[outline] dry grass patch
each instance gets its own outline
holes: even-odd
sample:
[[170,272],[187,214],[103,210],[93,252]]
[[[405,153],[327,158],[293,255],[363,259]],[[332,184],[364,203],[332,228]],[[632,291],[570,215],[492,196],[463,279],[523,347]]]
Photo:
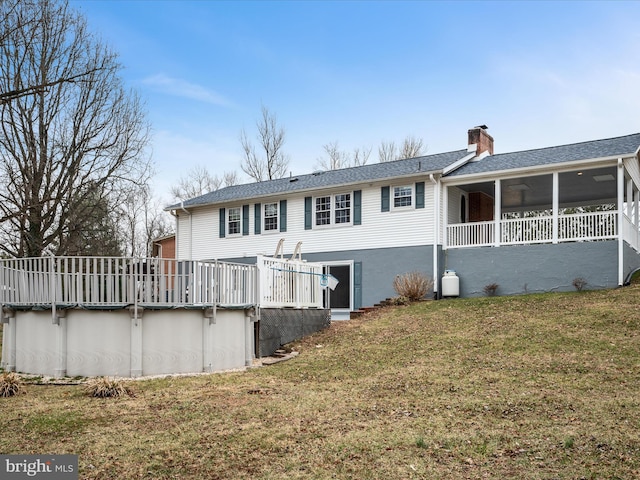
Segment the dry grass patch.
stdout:
[[23,391],[23,386],[19,376],[12,372],[2,372],[0,375],[0,397],[9,397],[17,395]]
[[135,395],[131,387],[124,381],[120,379],[105,377],[98,377],[89,379],[83,387],[86,394],[91,397],[100,398],[108,398],[128,396],[134,397]]
[[79,454],[81,478],[225,479],[328,478],[429,478],[440,479],[481,478],[632,478],[640,476],[640,342],[639,331],[640,286],[609,291],[423,302],[407,307],[381,309],[354,321],[339,323],[294,345],[301,355],[287,362],[242,373],[156,379],[136,382],[136,397],[88,398],[79,386],[39,386],[30,389],[28,395],[0,400],[0,428],[13,434],[0,436],[0,451],[7,453],[40,453],[44,451]]

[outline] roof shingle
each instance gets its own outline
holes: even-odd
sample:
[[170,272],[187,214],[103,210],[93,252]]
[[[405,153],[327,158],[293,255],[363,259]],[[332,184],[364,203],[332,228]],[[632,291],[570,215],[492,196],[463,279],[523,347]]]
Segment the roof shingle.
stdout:
[[497,171],[525,168],[535,166],[550,165],[575,161],[618,156],[626,156],[634,154],[640,146],[640,133],[625,136],[584,142],[517,152],[498,154],[486,157],[479,161],[470,162],[448,175],[456,176],[487,173]]
[[[187,207],[199,206],[232,201],[249,199],[298,191],[310,190],[363,182],[408,176],[419,173],[425,174],[440,172],[447,166],[468,154],[467,149],[395,161],[367,165],[336,170],[331,170],[273,180],[245,184],[226,187],[186,201],[182,206]],[[166,208],[166,210],[182,207],[179,203]]]

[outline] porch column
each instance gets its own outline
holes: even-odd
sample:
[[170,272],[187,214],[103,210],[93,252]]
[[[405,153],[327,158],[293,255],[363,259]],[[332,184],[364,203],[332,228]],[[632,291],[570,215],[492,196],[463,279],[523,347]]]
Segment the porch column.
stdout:
[[618,285],[622,286],[624,282],[624,253],[623,230],[624,220],[623,216],[624,191],[624,166],[622,158],[618,158],[617,179],[617,228],[618,250]]
[[634,194],[635,198],[633,200],[634,207],[633,210],[633,224],[636,228],[635,227],[636,239],[636,249],[640,248],[640,214],[638,211],[638,207],[640,206],[640,202],[638,197],[640,196],[640,190],[635,190]]
[[559,236],[559,176],[558,172],[553,172],[552,181],[552,243],[557,245]]
[[501,232],[500,228],[501,214],[501,181],[497,179],[494,183],[494,246],[499,246],[501,242]]
[[627,215],[630,220],[632,219],[632,215],[633,201],[632,202],[633,194],[633,181],[630,177],[627,181],[626,189],[627,207]]

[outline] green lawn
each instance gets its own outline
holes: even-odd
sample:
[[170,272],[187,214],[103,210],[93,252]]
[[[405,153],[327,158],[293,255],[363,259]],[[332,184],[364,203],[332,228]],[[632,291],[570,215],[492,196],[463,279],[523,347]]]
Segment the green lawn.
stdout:
[[608,291],[449,300],[383,309],[352,321],[332,324],[331,328],[295,345],[301,355],[287,362],[242,372],[134,381],[135,398],[95,399],[86,397],[79,386],[27,385],[24,396],[0,399],[0,453],[78,453],[81,478],[218,479],[291,479],[296,478],[383,479],[506,479],[627,479],[640,477],[640,285]]

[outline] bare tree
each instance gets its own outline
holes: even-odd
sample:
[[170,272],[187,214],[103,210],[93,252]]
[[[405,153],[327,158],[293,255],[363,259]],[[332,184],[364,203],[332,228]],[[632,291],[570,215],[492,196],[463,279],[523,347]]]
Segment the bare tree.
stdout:
[[422,139],[411,136],[407,136],[403,141],[399,148],[393,141],[390,142],[382,141],[378,150],[380,162],[385,162],[409,158],[414,158],[425,154],[426,149]]
[[225,172],[221,178],[212,174],[203,165],[197,165],[191,169],[183,176],[179,180],[177,184],[171,187],[170,192],[174,199],[178,201],[182,201],[200,196],[207,193],[217,190],[222,187],[234,185],[238,183],[238,177],[236,171]]
[[244,172],[256,181],[270,180],[285,177],[289,164],[289,157],[282,151],[285,140],[285,129],[278,125],[276,116],[263,106],[261,110],[262,118],[256,123],[258,131],[257,138],[259,144],[258,148],[259,154],[243,129],[240,136],[240,140],[243,150],[243,159],[241,167]]
[[171,187],[170,192],[174,199],[181,201],[196,197],[215,190],[219,189],[222,181],[216,176],[212,175],[204,166],[197,165],[192,168],[183,176],[179,179],[177,184]]
[[426,149],[425,149],[422,138],[417,138],[412,135],[406,137],[403,142],[399,154],[399,158],[403,159],[406,158],[413,158],[418,157],[424,155]]
[[152,253],[152,243],[153,239],[169,234],[172,230],[168,215],[162,208],[158,201],[154,199],[149,187],[130,189],[118,205],[116,210],[119,220],[119,229],[122,233],[123,239],[123,250],[126,255],[137,257],[150,257]]
[[234,171],[230,171],[228,172],[224,172],[222,179],[224,186],[233,186],[239,184],[238,172]]
[[353,155],[351,161],[351,166],[361,166],[367,164],[369,158],[371,153],[372,149],[371,147],[364,147],[360,148],[355,148],[353,151]]
[[148,138],[148,126],[141,102],[135,93],[126,91],[118,74],[121,67],[117,61],[117,55],[87,30],[85,18],[70,9],[66,1],[38,0],[5,0],[0,3],[0,17],[6,20],[0,27],[0,91],[8,94],[0,104],[0,232],[3,236],[0,248],[7,254],[18,256],[38,256],[46,252],[65,254],[73,221],[85,225],[106,203],[114,204],[122,188],[132,183],[144,185],[148,179],[149,165],[146,149]]
[[61,233],[53,245],[52,251],[63,252],[68,255],[77,255],[120,256],[123,252],[123,242],[124,238],[117,217],[114,213],[115,205],[96,187],[91,182],[81,188],[86,188],[88,192],[75,196],[73,209],[76,215],[67,218],[61,229]]
[[398,158],[397,148],[394,141],[389,142],[382,141],[380,145],[378,150],[379,158],[379,162],[387,162],[395,160]]
[[336,170],[345,167],[348,162],[348,158],[347,154],[339,149],[338,141],[336,141],[323,145],[323,148],[328,158],[321,158],[317,160],[316,167],[322,170]]
[[352,155],[345,151],[340,150],[338,142],[336,141],[323,145],[323,149],[328,157],[318,159],[316,163],[316,168],[323,170],[335,170],[352,166],[360,166],[366,164],[371,152],[371,148],[354,148]]

